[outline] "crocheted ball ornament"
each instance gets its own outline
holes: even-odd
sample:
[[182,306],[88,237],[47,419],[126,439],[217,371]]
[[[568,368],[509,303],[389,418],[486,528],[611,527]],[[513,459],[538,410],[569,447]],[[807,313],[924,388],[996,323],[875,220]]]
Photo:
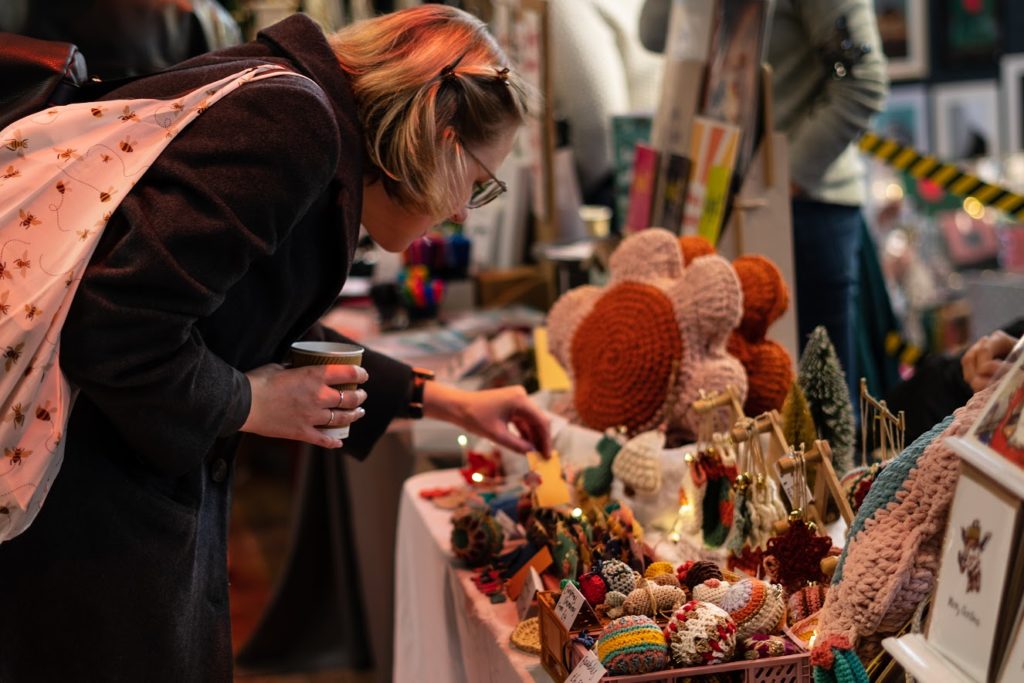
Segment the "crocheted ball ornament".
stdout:
[[841,478],[840,484],[854,513],[859,510],[867,494],[885,463],[874,463],[869,465],[852,468]]
[[725,593],[716,604],[726,611],[736,623],[738,639],[744,639],[758,633],[773,634],[779,633],[785,624],[786,598],[782,587],[758,579],[748,578],[736,582],[729,586]]
[[481,566],[490,562],[500,553],[504,542],[504,534],[500,526],[486,509],[468,508],[453,515],[452,520],[453,527],[450,538],[452,553],[471,567]]
[[628,595],[622,606],[624,614],[643,615],[654,617],[668,613],[686,601],[686,593],[681,589],[676,587],[659,585],[647,580],[643,579],[638,587]]
[[974,395],[963,408],[920,437],[887,465],[877,478],[848,532],[848,540],[833,576],[833,582],[820,615],[819,638],[811,659],[824,681],[833,673],[838,674],[840,664],[860,667],[859,657],[869,660],[880,651],[880,639],[897,632],[934,588],[950,506],[959,476],[959,458],[947,444],[947,437],[963,435],[971,428],[996,387],[997,383]]
[[589,572],[579,576],[579,590],[584,597],[591,606],[596,606],[604,603],[607,592],[607,585],[602,577],[597,572]]
[[710,579],[716,579],[720,581],[724,579],[721,568],[713,562],[705,560],[698,561],[689,561],[685,562],[678,567],[676,571],[680,582],[684,585],[692,592],[694,587]]
[[661,488],[661,455],[665,445],[665,433],[660,430],[651,430],[640,434],[629,440],[621,449],[612,463],[612,472],[627,488],[643,493],[655,493]]
[[644,572],[644,578],[652,579],[659,574],[674,574],[674,570],[673,566],[670,562],[662,561],[656,561],[647,566]]
[[603,563],[600,570],[601,577],[603,578],[609,591],[616,591],[627,595],[633,591],[637,585],[637,575],[632,568],[622,561],[616,560],[610,560]]
[[682,666],[710,665],[730,661],[735,654],[736,642],[736,625],[730,616],[722,609],[710,603],[691,600],[680,607],[673,615],[664,628],[664,636],[668,643],[670,656],[673,663]]
[[668,659],[665,635],[653,620],[644,616],[629,615],[618,618],[608,623],[603,630],[595,646],[596,655],[609,673],[621,675],[630,674],[642,674],[660,670],[666,667]]
[[787,618],[790,626],[800,621],[819,611],[823,607],[828,591],[828,586],[820,584],[806,586],[791,594],[787,601],[788,612]]
[[[671,300],[657,286],[625,281],[609,290],[595,304],[590,314],[579,325],[571,346],[576,410],[586,426],[601,430],[623,424],[631,434],[648,429],[659,421],[675,370],[682,361],[683,341],[678,329]],[[613,464],[613,472],[622,455],[621,451]]]
[[741,647],[744,653],[743,657],[747,660],[754,660],[799,654],[801,650],[791,641],[787,638],[782,636],[761,634],[756,634],[747,638],[741,639]]
[[547,317],[550,350],[573,380],[575,410],[581,423],[598,430],[625,424],[632,434],[650,429],[665,421],[668,433],[693,437],[698,422],[690,407],[702,388],[713,393],[733,384],[744,398],[746,394],[746,375],[740,363],[724,350],[728,333],[738,324],[741,313],[741,294],[738,279],[727,261],[715,255],[698,257],[684,270],[677,237],[667,230],[653,228],[628,236],[618,247],[609,260],[610,279],[607,289],[576,288],[557,300]]
[[714,604],[719,606],[731,585],[728,581],[715,579],[709,579],[704,582],[693,587],[691,592],[693,599]]
[[657,574],[648,580],[658,585],[665,586],[670,586],[681,589],[683,589],[677,577],[673,574]]

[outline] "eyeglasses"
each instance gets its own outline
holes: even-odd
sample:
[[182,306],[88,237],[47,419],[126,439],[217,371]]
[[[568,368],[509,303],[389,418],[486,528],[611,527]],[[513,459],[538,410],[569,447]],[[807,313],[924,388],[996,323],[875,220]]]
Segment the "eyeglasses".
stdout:
[[482,183],[475,183],[472,194],[466,205],[467,208],[474,209],[481,207],[491,202],[503,193],[507,191],[507,184],[499,179],[464,145],[463,148],[469,157],[475,161],[488,175],[489,179]]

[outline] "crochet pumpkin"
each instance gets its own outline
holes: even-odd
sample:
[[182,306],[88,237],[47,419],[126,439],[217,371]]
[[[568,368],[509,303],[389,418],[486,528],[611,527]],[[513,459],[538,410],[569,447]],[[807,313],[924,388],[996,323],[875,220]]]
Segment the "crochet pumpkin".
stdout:
[[625,238],[609,260],[610,283],[604,288],[585,286],[571,290],[557,300],[548,315],[549,343],[552,354],[566,369],[573,382],[574,409],[579,422],[598,431],[623,425],[631,435],[650,430],[665,421],[668,433],[693,438],[698,422],[690,407],[702,389],[712,393],[733,385],[745,398],[747,378],[741,363],[724,348],[728,335],[740,323],[742,294],[735,271],[718,255],[697,256],[685,269],[677,237],[667,230],[651,228]]
[[[787,311],[789,303],[789,293],[780,271],[772,261],[762,255],[742,255],[731,262],[741,286],[743,295],[743,310],[740,325],[728,335],[727,350],[743,364],[748,378],[748,391],[743,411],[748,415],[758,415],[766,411],[781,409],[794,378],[793,360],[781,345],[766,338],[768,328]],[[699,256],[714,253],[713,246],[702,237],[684,236],[679,241],[685,264]]]

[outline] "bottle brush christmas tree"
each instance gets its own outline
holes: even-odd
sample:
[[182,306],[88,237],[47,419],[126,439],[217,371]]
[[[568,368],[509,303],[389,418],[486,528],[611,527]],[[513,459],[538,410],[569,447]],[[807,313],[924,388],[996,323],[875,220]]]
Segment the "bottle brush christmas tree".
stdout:
[[787,443],[798,449],[802,444],[809,449],[818,437],[814,421],[806,398],[798,382],[793,382],[782,407],[783,433]]
[[798,381],[809,406],[811,415],[820,438],[828,440],[833,454],[833,465],[839,477],[852,467],[854,446],[854,419],[844,371],[840,365],[834,348],[824,327],[819,325],[812,333],[800,359]]

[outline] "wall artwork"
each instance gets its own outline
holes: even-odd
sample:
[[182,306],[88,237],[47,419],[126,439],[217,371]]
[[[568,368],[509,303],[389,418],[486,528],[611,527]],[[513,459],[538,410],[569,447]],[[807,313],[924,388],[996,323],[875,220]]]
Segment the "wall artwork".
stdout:
[[887,58],[889,75],[892,80],[922,78],[928,75],[928,27],[927,4],[924,0],[875,0],[874,5],[883,51]]
[[950,162],[979,157],[998,155],[1002,149],[999,119],[999,98],[996,80],[983,80],[951,83],[935,86],[932,90],[933,119],[935,126],[933,149],[942,161]]
[[1003,106],[1002,110],[1005,114],[1005,119],[1006,151],[1013,152],[1024,150],[1024,122],[1022,118],[1024,114],[1024,54],[1018,53],[1003,56],[1000,61],[1001,77],[1001,86],[1000,90],[1003,98]]
[[902,86],[893,86],[890,90],[884,110],[873,118],[872,130],[883,137],[895,139],[902,144],[909,145],[920,151],[927,152],[931,149],[927,93],[924,85],[904,85]]

